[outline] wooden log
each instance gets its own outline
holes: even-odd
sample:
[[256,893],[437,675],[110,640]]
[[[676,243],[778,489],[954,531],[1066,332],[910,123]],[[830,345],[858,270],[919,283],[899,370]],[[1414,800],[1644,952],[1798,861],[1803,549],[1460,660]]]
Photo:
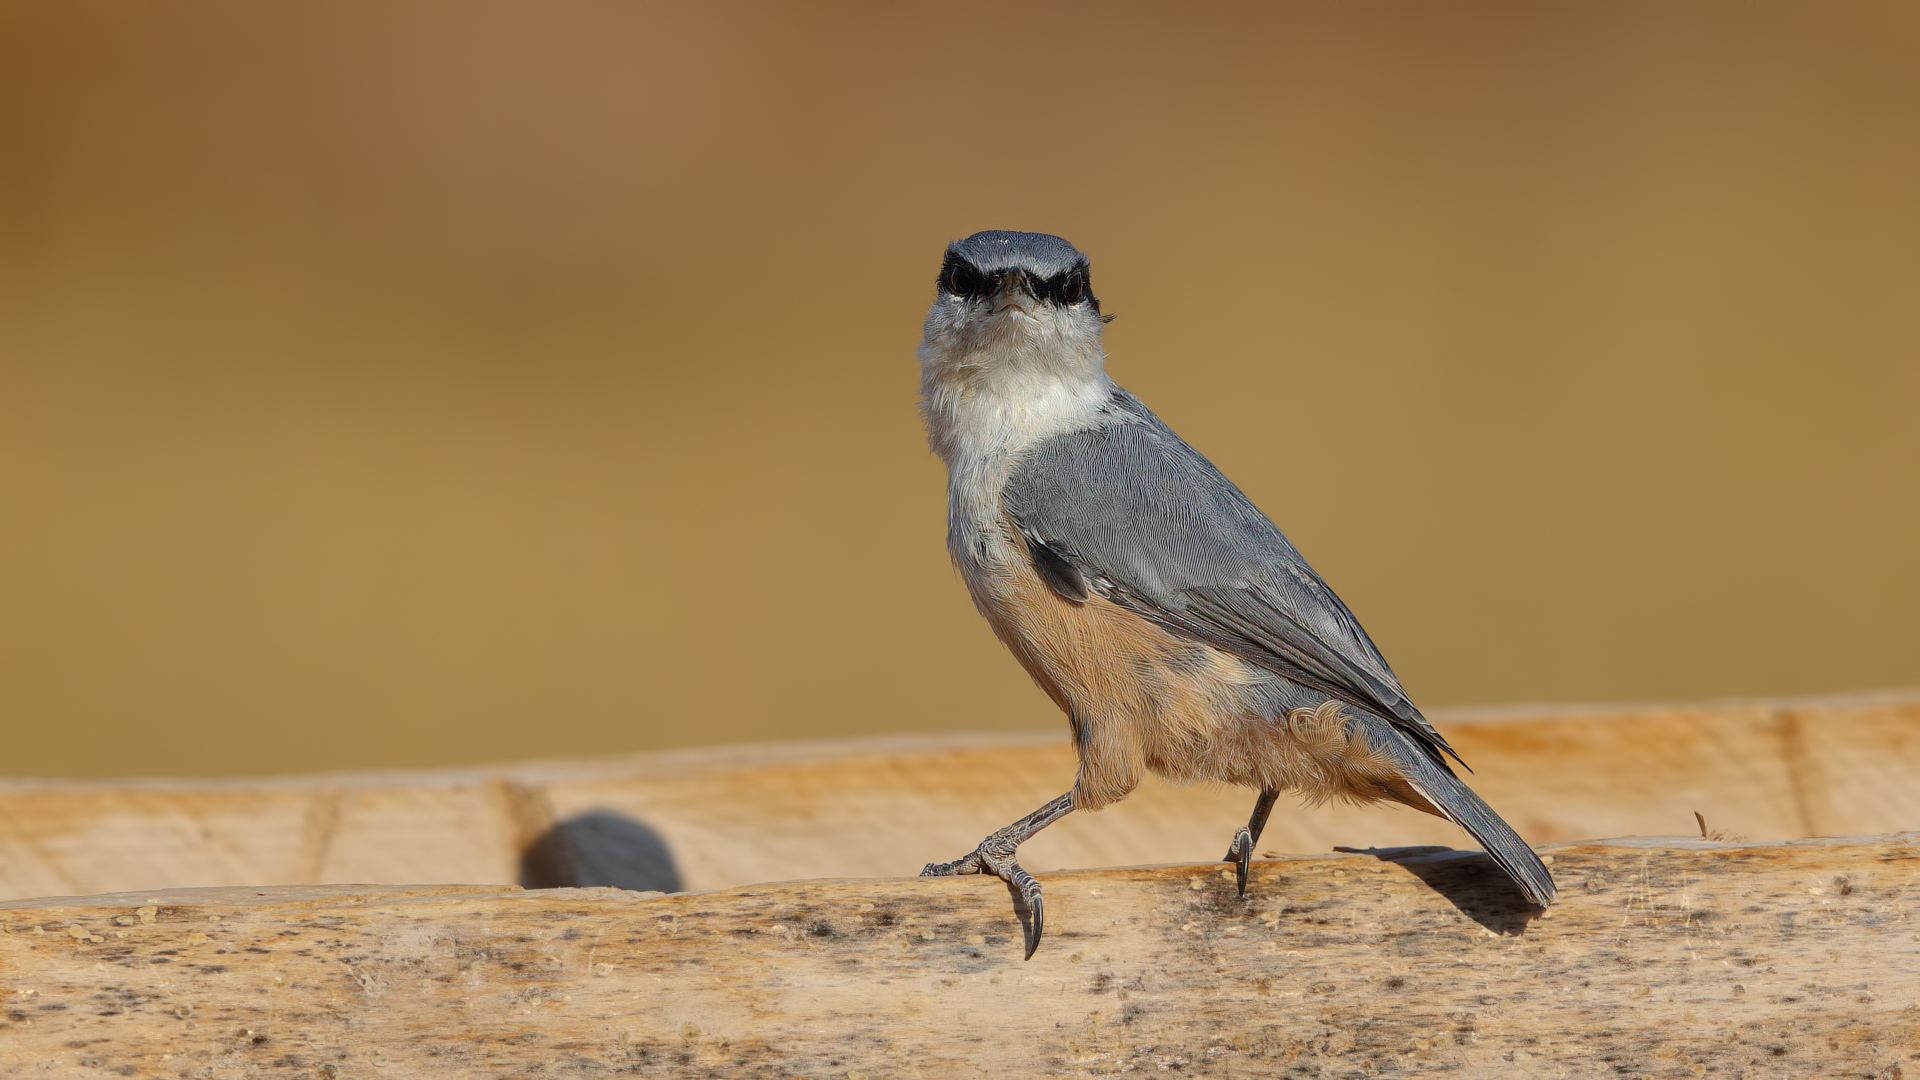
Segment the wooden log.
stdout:
[[[959,857],[985,835],[1068,788],[1075,768],[1063,735],[867,739],[677,751],[616,758],[482,768],[217,781],[0,782],[0,898],[202,886],[335,882],[605,884],[671,889],[715,889],[774,879],[914,874],[925,862]],[[1653,706],[1534,707],[1437,713],[1437,722],[1476,771],[1471,783],[1531,841],[1538,843],[1597,836],[1694,832],[1696,810],[1717,830],[1750,839],[1787,839],[1822,833],[1866,834],[1920,828],[1920,691],[1843,697]],[[1245,790],[1151,784],[1098,815],[1071,815],[1022,849],[1028,866],[1044,869],[1184,861],[1221,852],[1252,801]],[[1326,851],[1333,847],[1459,843],[1461,833],[1443,821],[1393,808],[1283,806],[1265,836],[1265,851]]]
[[39,1076],[294,1077],[951,1077],[1102,1076],[1131,1071],[1205,1076],[1736,1077],[1897,1077],[1920,1064],[1920,834],[1774,844],[1650,841],[1563,844],[1548,849],[1565,899],[1546,916],[1525,906],[1481,854],[1426,849],[1259,861],[1248,898],[1235,896],[1227,867],[1213,863],[1046,874],[1048,938],[1033,961],[1021,962],[1019,926],[1005,886],[988,879],[817,880],[672,896],[612,890],[307,886],[41,899],[0,904],[0,1069]]

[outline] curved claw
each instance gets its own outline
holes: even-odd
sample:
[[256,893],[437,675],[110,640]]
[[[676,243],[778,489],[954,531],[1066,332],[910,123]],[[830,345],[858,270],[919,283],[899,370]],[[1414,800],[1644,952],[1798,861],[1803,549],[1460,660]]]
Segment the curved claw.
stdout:
[[1037,950],[1043,933],[1044,923],[1044,910],[1042,896],[1037,882],[1032,882],[1032,893],[1022,892],[1030,911],[1030,921],[1026,928],[1024,960],[1030,960]]
[[1018,864],[1010,853],[999,857],[988,855],[984,857],[988,867],[994,874],[1018,890],[1030,916],[1025,928],[1025,953],[1023,959],[1031,959],[1040,944],[1044,927],[1044,908],[1041,885],[1031,874]]
[[1244,898],[1247,889],[1250,872],[1250,865],[1255,844],[1249,828],[1243,825],[1237,831],[1228,853],[1222,861],[1236,863],[1236,874],[1238,894]]

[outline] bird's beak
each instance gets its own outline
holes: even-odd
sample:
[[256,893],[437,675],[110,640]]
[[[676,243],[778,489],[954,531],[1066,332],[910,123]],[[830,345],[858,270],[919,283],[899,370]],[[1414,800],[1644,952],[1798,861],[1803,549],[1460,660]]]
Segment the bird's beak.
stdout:
[[1029,288],[1026,272],[1016,269],[1004,272],[1001,276],[999,286],[991,297],[991,312],[997,315],[1009,309],[1016,309],[1030,318],[1034,313],[1035,298]]

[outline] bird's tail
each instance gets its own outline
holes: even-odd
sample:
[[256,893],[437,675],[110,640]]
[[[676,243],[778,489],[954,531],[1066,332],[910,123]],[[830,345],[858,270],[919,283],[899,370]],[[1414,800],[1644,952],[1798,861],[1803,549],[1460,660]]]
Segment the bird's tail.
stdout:
[[1386,720],[1363,714],[1361,718],[1374,748],[1390,754],[1401,768],[1406,782],[1428,805],[1409,799],[1408,804],[1450,820],[1465,829],[1532,902],[1544,907],[1552,904],[1558,891],[1549,871],[1525,841],[1477,795],[1440,762]]

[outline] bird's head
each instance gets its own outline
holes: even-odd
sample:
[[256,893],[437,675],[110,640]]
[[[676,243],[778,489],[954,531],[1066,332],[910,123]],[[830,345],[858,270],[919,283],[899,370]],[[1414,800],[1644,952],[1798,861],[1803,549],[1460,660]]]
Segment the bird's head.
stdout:
[[1088,258],[1060,237],[1045,234],[987,230],[950,244],[945,253],[919,353],[923,365],[958,372],[1007,368],[1047,368],[1067,375],[1069,367],[1099,371],[1101,328],[1106,320],[1090,284]]

